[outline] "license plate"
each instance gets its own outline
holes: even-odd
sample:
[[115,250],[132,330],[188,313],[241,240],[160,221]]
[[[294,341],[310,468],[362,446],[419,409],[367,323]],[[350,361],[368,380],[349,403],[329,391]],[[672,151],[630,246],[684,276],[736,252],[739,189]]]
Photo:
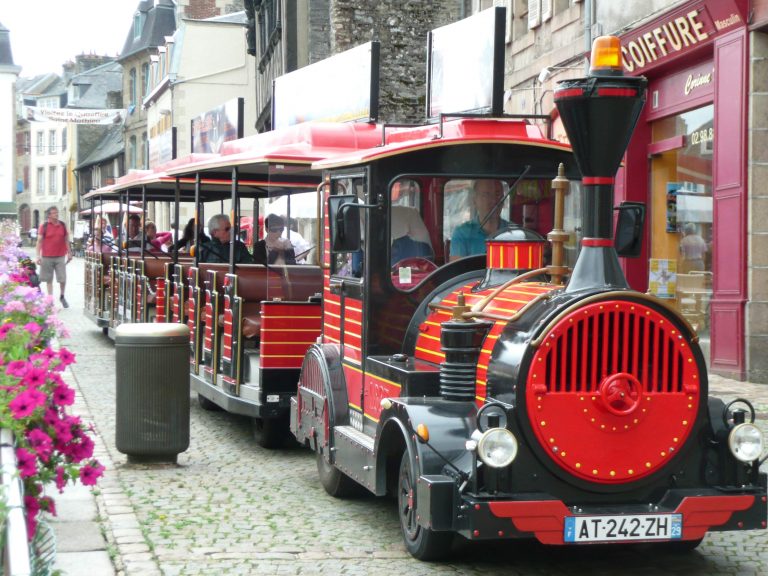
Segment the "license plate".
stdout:
[[641,540],[665,540],[680,539],[682,535],[682,514],[662,514],[658,515],[587,516],[565,517],[564,539],[566,543],[593,542],[611,542]]

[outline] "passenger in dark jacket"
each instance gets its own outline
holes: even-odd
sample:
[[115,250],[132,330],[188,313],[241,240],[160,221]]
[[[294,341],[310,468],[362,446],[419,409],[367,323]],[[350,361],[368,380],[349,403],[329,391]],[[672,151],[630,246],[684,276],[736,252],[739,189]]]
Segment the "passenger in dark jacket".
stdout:
[[[210,241],[201,244],[200,249],[199,262],[214,263],[228,263],[229,261],[231,234],[231,225],[229,218],[226,214],[219,214],[210,218],[208,224],[208,230],[211,237]],[[234,240],[234,262],[237,264],[250,264],[254,263],[253,258],[242,241],[238,240]]]

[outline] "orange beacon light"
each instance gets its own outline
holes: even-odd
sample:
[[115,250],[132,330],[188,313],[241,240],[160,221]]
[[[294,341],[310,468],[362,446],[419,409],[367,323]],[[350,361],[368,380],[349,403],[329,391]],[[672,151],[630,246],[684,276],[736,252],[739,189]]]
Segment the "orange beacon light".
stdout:
[[619,75],[623,74],[623,70],[620,39],[615,36],[602,36],[595,39],[593,43],[590,59],[590,75],[595,74]]

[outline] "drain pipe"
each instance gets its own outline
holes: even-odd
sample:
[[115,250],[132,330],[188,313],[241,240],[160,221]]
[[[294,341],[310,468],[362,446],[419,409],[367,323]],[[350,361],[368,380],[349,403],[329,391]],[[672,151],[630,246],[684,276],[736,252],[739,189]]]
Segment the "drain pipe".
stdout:
[[[593,20],[592,16],[592,0],[585,0],[583,5],[584,15],[583,13],[584,29],[584,35],[585,41],[584,46],[584,52],[586,55],[590,54],[592,47],[592,24]],[[588,57],[585,57],[585,74],[589,75],[590,67],[590,62]]]

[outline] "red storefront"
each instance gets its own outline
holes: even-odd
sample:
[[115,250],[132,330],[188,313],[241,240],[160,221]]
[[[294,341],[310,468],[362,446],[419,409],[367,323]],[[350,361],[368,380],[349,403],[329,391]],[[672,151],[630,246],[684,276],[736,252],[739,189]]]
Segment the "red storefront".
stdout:
[[642,258],[625,262],[625,270],[632,286],[667,299],[698,329],[706,355],[708,347],[710,363],[714,372],[743,379],[745,372],[745,303],[747,299],[747,167],[749,36],[747,25],[748,0],[701,0],[689,2],[622,36],[625,67],[630,74],[645,75],[649,81],[648,100],[626,155],[624,167],[617,179],[616,200],[638,200],[648,205],[647,237]]

